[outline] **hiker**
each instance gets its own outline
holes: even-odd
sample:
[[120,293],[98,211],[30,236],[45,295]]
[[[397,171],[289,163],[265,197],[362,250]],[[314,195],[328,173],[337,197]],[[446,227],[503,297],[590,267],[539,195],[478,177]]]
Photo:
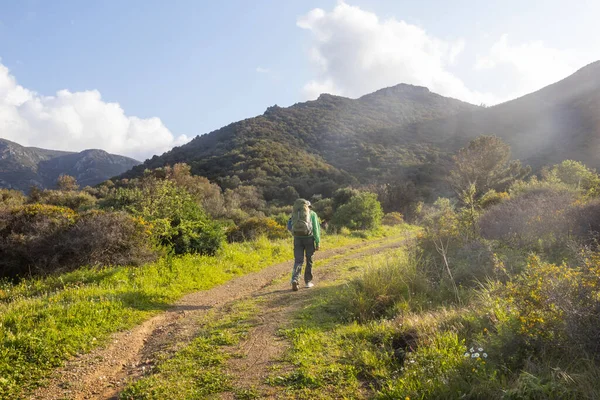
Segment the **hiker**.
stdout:
[[293,291],[299,290],[299,281],[305,255],[306,257],[306,266],[304,274],[305,287],[310,288],[314,286],[312,273],[312,257],[315,251],[319,250],[320,240],[320,226],[319,219],[316,213],[311,210],[311,205],[310,201],[303,199],[298,199],[294,202],[292,215],[287,224],[288,230],[294,235],[294,264],[291,282]]

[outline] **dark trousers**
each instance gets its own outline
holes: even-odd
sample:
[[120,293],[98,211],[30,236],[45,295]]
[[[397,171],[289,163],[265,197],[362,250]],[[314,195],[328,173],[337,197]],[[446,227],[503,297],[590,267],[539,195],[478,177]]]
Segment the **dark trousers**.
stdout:
[[313,262],[312,257],[315,251],[315,245],[313,237],[304,238],[300,237],[294,237],[294,258],[295,260],[292,275],[292,282],[299,282],[299,278],[301,273],[305,255],[306,255],[306,266],[304,276],[305,284],[313,280],[312,271],[312,266]]

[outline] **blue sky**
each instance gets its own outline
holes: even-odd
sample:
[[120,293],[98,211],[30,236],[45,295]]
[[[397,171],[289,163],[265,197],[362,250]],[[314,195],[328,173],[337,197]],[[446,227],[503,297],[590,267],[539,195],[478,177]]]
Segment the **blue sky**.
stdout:
[[432,91],[476,103],[498,103],[547,85],[600,58],[600,48],[595,35],[600,6],[598,1],[456,1],[306,0],[205,1],[197,0],[152,1],[64,1],[0,1],[0,118],[0,136],[28,145],[75,150],[94,146],[143,159],[229,123],[262,113],[270,104],[285,106],[316,97],[322,90],[354,98],[384,86],[404,82],[428,86]]

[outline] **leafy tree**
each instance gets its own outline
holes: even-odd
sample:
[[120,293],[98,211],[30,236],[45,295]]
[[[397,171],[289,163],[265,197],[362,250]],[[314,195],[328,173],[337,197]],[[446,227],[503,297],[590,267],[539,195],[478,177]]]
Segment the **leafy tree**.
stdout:
[[530,167],[523,167],[518,160],[510,161],[510,147],[498,137],[490,136],[480,136],[470,142],[468,146],[460,150],[454,157],[454,166],[450,173],[450,183],[461,198],[465,196],[464,192],[469,192],[474,184],[475,190],[474,198],[478,198],[491,189],[502,190],[515,180],[523,177],[530,173]]
[[332,198],[332,206],[334,212],[343,205],[348,203],[353,197],[357,196],[360,192],[356,189],[351,188],[347,187],[345,188],[341,188],[335,191]]
[[75,191],[79,189],[79,186],[75,177],[68,175],[62,174],[58,177],[57,182],[57,184],[58,190],[67,191]]
[[375,194],[367,192],[362,192],[350,199],[347,203],[340,206],[335,212],[333,218],[333,222],[336,226],[345,227],[352,229],[374,229],[380,226],[383,215],[383,210]]

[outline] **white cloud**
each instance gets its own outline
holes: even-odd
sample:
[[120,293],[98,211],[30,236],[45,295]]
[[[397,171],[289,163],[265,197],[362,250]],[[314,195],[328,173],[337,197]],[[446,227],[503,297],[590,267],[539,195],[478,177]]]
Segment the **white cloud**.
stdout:
[[513,97],[529,93],[566,77],[585,64],[584,57],[573,51],[566,51],[548,47],[541,41],[532,41],[516,45],[510,44],[506,33],[491,47],[487,55],[478,57],[475,66],[475,70],[479,71],[500,69],[504,67],[509,67],[509,73],[504,79],[509,82],[514,92]]
[[260,66],[256,68],[256,72],[258,73],[267,74],[271,72],[269,68],[264,68]]
[[127,115],[118,103],[109,103],[102,100],[101,95],[97,90],[78,92],[71,92],[63,89],[52,96],[44,96],[20,86],[4,65],[0,64],[0,137],[17,142],[22,145],[54,149],[77,151],[92,148],[98,148],[113,153],[125,155],[142,160],[155,154],[160,154],[174,146],[183,144],[190,139],[185,135],[175,136],[157,117],[145,119]]
[[320,9],[314,9],[297,21],[298,27],[308,30],[312,33],[313,43],[309,55],[315,67],[316,78],[305,84],[303,91],[307,98],[314,98],[322,91],[353,97],[357,97],[384,87],[404,83],[425,86],[435,92],[474,103],[493,103],[497,101],[493,96],[469,90],[462,81],[448,70],[448,66],[455,64],[465,47],[465,40],[445,41],[434,37],[421,28],[393,18],[382,20],[375,14],[340,1],[330,13]]

